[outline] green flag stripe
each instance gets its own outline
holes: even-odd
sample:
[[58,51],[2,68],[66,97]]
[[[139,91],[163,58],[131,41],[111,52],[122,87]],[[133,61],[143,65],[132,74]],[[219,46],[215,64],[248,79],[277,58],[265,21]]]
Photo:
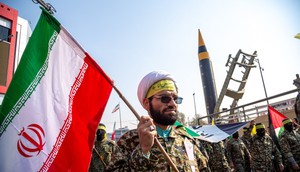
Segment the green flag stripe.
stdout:
[[176,121],[174,125],[174,126],[178,127],[179,126],[185,127],[184,128],[189,135],[193,137],[199,137],[200,135],[195,132],[187,127],[183,126],[179,121]]
[[[4,98],[0,111],[0,137],[6,128],[12,120],[18,113],[33,92],[43,76],[47,69],[48,65],[48,56],[60,30],[60,24],[54,17],[44,10],[42,10],[41,16],[25,49],[18,67]],[[42,37],[39,35],[43,35]]]

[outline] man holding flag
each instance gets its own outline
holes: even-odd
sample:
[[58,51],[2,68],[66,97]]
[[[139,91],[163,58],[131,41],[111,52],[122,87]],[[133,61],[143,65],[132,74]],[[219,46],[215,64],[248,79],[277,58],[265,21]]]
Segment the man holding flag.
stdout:
[[283,154],[284,158],[286,161],[286,166],[289,170],[298,171],[299,171],[300,167],[299,168],[300,162],[300,136],[297,132],[293,130],[293,127],[292,120],[288,118],[287,118],[283,120],[282,123],[284,126],[284,130],[281,135],[280,140],[280,147]]
[[182,129],[177,129],[172,125],[176,122],[178,114],[178,104],[182,103],[182,98],[178,96],[178,89],[175,81],[172,75],[163,71],[153,71],[146,75],[141,81],[138,88],[138,97],[140,102],[144,109],[148,112],[149,116],[141,116],[137,129],[131,130],[124,134],[117,143],[118,147],[112,155],[112,160],[107,169],[109,171],[154,171],[158,172],[163,171],[171,171],[171,167],[166,160],[159,148],[154,142],[156,136],[158,141],[176,166],[178,171],[193,172],[203,172],[207,170],[207,160],[198,148],[194,139]]

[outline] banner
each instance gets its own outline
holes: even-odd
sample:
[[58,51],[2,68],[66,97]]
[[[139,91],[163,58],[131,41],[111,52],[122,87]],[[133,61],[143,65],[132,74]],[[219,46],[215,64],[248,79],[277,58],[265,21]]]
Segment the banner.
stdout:
[[[218,124],[213,125],[193,126],[191,128],[185,127],[186,131],[193,137],[198,138],[202,140],[215,143],[225,139],[241,129],[246,126],[249,122],[238,122],[238,123]],[[173,125],[177,126],[181,125],[177,120],[176,123]]]
[[75,40],[60,24],[54,17],[43,10],[37,24],[24,52],[19,65],[5,96],[0,111],[0,171],[88,171],[96,130],[103,113],[112,89],[110,78],[104,72],[95,62],[80,46]]

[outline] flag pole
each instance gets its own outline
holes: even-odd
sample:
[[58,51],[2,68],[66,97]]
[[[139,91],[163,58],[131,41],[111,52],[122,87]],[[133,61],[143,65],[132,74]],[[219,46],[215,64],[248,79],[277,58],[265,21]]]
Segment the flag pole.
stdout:
[[57,11],[56,10],[50,3],[46,3],[42,0],[31,0],[34,2],[32,3],[39,4],[45,8],[50,14],[55,14],[53,13]]
[[122,122],[121,117],[121,110],[120,101],[119,104],[119,112],[120,124],[120,128],[121,134],[120,134],[122,137],[122,124],[121,120]]
[[[171,159],[166,152],[158,140],[156,136],[154,139],[155,146],[156,145],[158,147],[163,154],[166,159],[168,163],[173,169],[174,171],[179,172],[179,171],[176,166],[172,161]],[[127,100],[115,85],[112,82],[112,86],[119,96],[129,108],[133,113],[140,122],[140,117],[139,115],[133,107]]]

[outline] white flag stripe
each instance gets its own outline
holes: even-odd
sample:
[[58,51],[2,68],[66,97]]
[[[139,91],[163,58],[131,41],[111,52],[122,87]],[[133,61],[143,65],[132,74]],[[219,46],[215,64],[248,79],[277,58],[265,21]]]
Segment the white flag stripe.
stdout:
[[198,138],[202,140],[204,140],[210,142],[219,142],[219,141],[224,139],[228,137],[229,135],[225,132],[220,129],[215,125],[205,125],[197,129],[193,129],[196,133],[200,135]]
[[[75,54],[81,51],[79,47],[76,52],[68,46],[70,45],[64,42],[60,34],[59,34],[50,54],[49,55],[49,63],[47,71],[31,97],[27,101],[24,107],[20,111],[18,115],[13,119],[12,123],[16,126],[18,130],[11,125],[6,130],[3,134],[0,141],[0,152],[7,156],[1,156],[0,161],[7,161],[3,164],[14,162],[15,159],[21,159],[18,164],[13,165],[13,171],[29,171],[35,167],[34,171],[38,171],[53,148],[61,128],[68,114],[69,98],[70,90],[82,66],[84,61],[82,60],[84,53]],[[22,157],[18,151],[17,144],[19,137],[16,137],[22,129],[27,127],[29,124],[40,124],[45,133],[45,137],[42,142],[45,143],[43,154],[41,151],[38,156],[27,158]],[[32,143],[25,139],[22,140],[25,146],[32,147]],[[6,148],[5,144],[15,144],[16,146],[9,149]],[[12,169],[3,169],[0,167],[1,171],[11,171]],[[22,164],[31,164],[32,166],[25,166]],[[30,161],[30,163],[21,163],[24,161]],[[64,40],[68,39],[63,33]],[[34,141],[38,141],[36,137]],[[75,56],[79,58],[74,58]]]

